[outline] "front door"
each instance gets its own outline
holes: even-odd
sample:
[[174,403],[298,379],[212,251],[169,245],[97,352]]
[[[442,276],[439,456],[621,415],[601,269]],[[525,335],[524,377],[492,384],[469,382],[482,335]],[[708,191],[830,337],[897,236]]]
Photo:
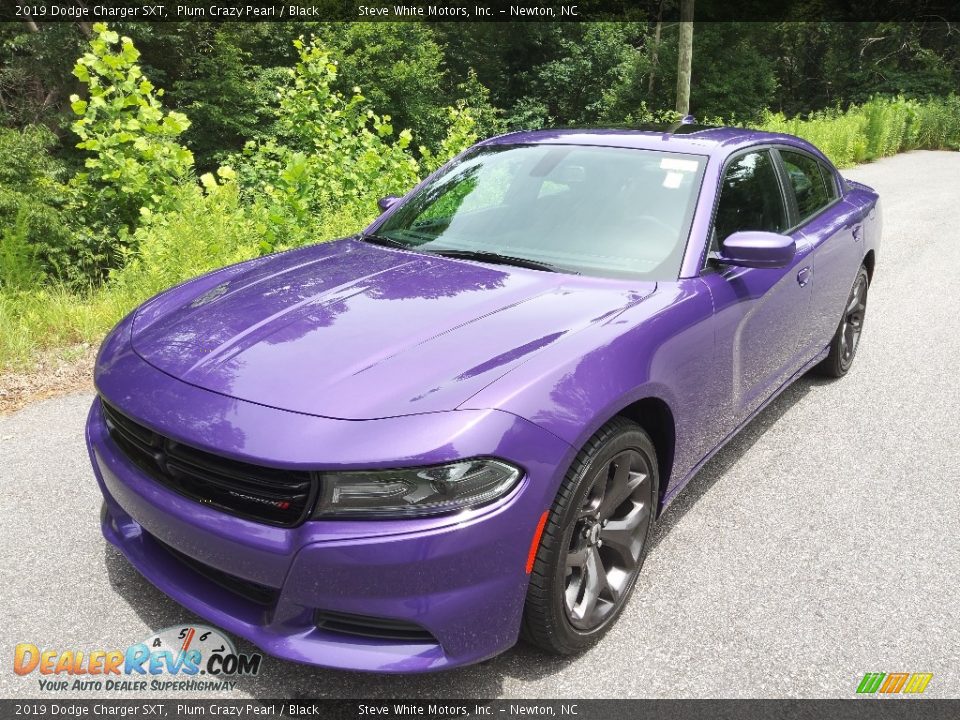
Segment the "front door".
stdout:
[[[811,246],[800,232],[794,232],[797,253],[788,267],[773,269],[746,268],[718,265],[706,269],[702,276],[713,297],[715,317],[718,382],[727,386],[729,430],[751,414],[796,371],[800,363],[801,339],[809,322],[813,276]],[[730,234],[744,229],[784,233],[791,225],[781,178],[770,150],[752,150],[733,158],[725,170],[712,233],[713,249],[717,249]]]

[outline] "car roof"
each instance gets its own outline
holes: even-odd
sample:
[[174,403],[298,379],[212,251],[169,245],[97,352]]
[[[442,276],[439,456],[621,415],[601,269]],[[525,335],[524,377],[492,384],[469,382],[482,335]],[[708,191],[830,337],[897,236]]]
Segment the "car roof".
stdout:
[[663,151],[725,157],[741,148],[760,143],[778,143],[792,145],[806,149],[822,157],[822,153],[809,143],[793,135],[742,128],[710,126],[690,124],[677,124],[673,126],[629,128],[563,128],[517,131],[494,137],[484,141],[479,145],[542,144],[558,144],[662,150]]

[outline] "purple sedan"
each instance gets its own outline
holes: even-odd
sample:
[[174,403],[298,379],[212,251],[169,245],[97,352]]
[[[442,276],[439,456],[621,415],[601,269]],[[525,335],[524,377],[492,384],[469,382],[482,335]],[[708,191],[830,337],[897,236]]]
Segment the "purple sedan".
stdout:
[[91,461],[104,498],[102,532],[148,580],[188,609],[280,658],[330,667],[388,672],[427,671],[474,663],[510,648],[520,636],[551,653],[574,653],[597,641],[622,611],[640,572],[654,520],[707,460],[786,386],[812,368],[837,378],[848,372],[859,344],[881,228],[877,193],[843,178],[819,150],[793,136],[685,125],[663,131],[545,131],[508,134],[473,146],[400,199],[382,199],[383,214],[361,235],[240,263],[192,280],[153,298],[121,322],[105,340],[96,364],[97,393],[86,428]]

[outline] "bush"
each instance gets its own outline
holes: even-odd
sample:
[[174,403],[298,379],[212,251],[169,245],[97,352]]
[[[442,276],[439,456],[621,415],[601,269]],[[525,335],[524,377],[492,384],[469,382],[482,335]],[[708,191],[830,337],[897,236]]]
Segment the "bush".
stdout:
[[915,120],[915,131],[914,136],[917,147],[929,149],[945,149],[960,150],[960,96],[952,94],[942,100],[929,100],[918,107]]
[[[430,121],[432,138],[420,145],[406,128],[396,133],[390,115],[377,113],[359,87],[338,91],[338,66],[331,51],[312,38],[296,40],[297,63],[283,71],[271,125],[216,171],[197,178],[190,152],[179,141],[190,121],[183,114],[164,110],[159,91],[142,74],[133,42],[98,23],[89,50],[79,60],[73,72],[87,88],[89,98],[71,97],[80,149],[87,151],[84,171],[65,182],[65,171],[48,153],[55,139],[47,129],[33,126],[22,132],[0,129],[0,369],[28,363],[36,350],[96,340],[138,303],[169,286],[218,267],[273,251],[355,233],[376,216],[378,197],[408,191],[420,178],[502,124],[474,74],[457,90],[465,99],[451,107],[436,107]],[[875,97],[862,104],[791,118],[767,112],[760,128],[799,135],[817,144],[840,168],[913,148],[960,148],[960,97],[924,100]],[[641,102],[631,104],[630,122],[676,120],[676,113],[654,113]],[[549,107],[521,101],[514,106],[514,116],[537,122],[548,119]],[[623,62],[600,52],[618,77]],[[599,53],[607,30],[590,35]],[[577,66],[581,75],[590,69],[586,62]]]
[[[12,221],[8,218],[0,228],[0,290],[20,290],[37,285],[42,277],[36,249],[29,241],[31,226],[29,212],[25,203],[16,207]],[[3,209],[4,194],[0,192],[0,209]]]
[[241,205],[237,184],[230,182],[209,182],[206,193],[197,186],[184,187],[176,195],[176,209],[161,215],[152,216],[137,229],[134,235],[134,250],[130,251],[123,267],[112,273],[106,291],[116,293],[128,300],[130,307],[168,287],[216,268],[259,255],[258,238],[262,237],[264,220]]
[[243,153],[233,159],[243,191],[254,211],[267,218],[259,242],[264,253],[358,230],[376,214],[376,199],[386,195],[404,192],[417,183],[424,172],[435,168],[476,140],[474,115],[465,105],[447,109],[449,122],[447,134],[436,153],[421,145],[419,150],[423,163],[412,153],[412,134],[407,128],[395,134],[390,115],[380,115],[370,108],[358,86],[348,96],[334,89],[338,68],[329,51],[314,39],[307,41],[302,37],[294,42],[300,60],[289,72],[289,82],[280,89],[276,117],[277,137],[260,143],[248,143]]
[[[177,209],[152,217],[138,228],[133,239],[136,250],[128,250],[125,265],[113,271],[103,287],[71,290],[61,285],[42,287],[31,286],[28,280],[16,288],[0,289],[0,368],[27,366],[38,350],[61,348],[85,342],[96,342],[131,309],[153,295],[173,285],[217,267],[253,257],[258,254],[256,239],[263,228],[239,202],[236,185],[227,183],[206,192],[192,185],[177,192]],[[0,266],[6,268],[6,257],[0,254]],[[6,245],[0,243],[0,253]]]
[[103,260],[104,242],[102,237],[89,237],[68,210],[74,192],[61,180],[65,169],[48,154],[55,141],[53,134],[43,126],[28,126],[22,131],[0,128],[0,257],[0,287],[10,287],[49,278],[74,284],[85,284],[87,275]]

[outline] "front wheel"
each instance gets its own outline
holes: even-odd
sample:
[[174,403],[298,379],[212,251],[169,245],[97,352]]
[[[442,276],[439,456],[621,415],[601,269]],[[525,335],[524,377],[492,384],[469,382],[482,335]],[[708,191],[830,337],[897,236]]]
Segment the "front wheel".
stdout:
[[633,589],[645,557],[657,500],[659,477],[654,446],[646,432],[633,422],[617,417],[598,431],[578,454],[564,480],[548,516],[531,575],[522,628],[523,638],[543,649],[557,654],[570,654],[587,648],[604,634],[622,610]]
[[864,323],[869,285],[869,276],[865,267],[861,265],[846,303],[840,323],[830,344],[828,357],[816,367],[822,375],[837,378],[843,377],[851,367],[858,347]]

